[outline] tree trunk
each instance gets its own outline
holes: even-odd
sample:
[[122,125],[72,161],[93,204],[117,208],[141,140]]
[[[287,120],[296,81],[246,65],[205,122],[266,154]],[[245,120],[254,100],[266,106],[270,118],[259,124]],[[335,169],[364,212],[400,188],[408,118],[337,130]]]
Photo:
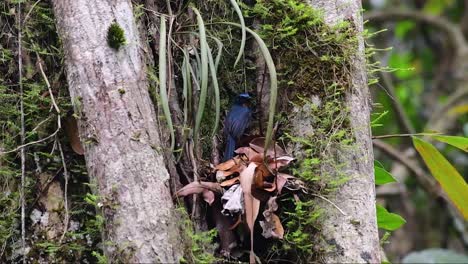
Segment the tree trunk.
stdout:
[[[335,248],[335,254],[329,254],[325,256],[325,263],[380,263],[380,248],[376,220],[375,197],[375,190],[373,170],[373,157],[370,124],[370,101],[366,73],[364,54],[364,45],[362,37],[358,36],[359,44],[354,57],[352,72],[352,88],[346,95],[346,104],[349,109],[350,126],[355,138],[355,145],[350,149],[339,149],[339,163],[346,166],[341,169],[350,179],[333,194],[330,200],[347,215],[344,215],[328,202],[322,205],[326,208],[327,214],[322,231],[326,241]],[[361,0],[338,0],[334,1],[324,0],[309,0],[310,4],[315,8],[322,10],[327,24],[332,25],[343,20],[350,20],[358,33],[362,32],[363,24],[361,14]],[[295,124],[307,124],[308,120],[292,123]],[[330,172],[330,167],[322,169]],[[333,171],[331,173],[336,175],[339,173]],[[297,127],[296,132],[302,129]]]
[[[142,57],[139,39],[132,11],[131,0],[54,0],[53,4],[58,28],[63,41],[66,63],[69,88],[75,113],[78,117],[80,137],[85,149],[85,157],[89,174],[96,182],[106,221],[105,240],[105,253],[109,259],[117,257],[126,262],[150,263],[159,262],[176,262],[181,255],[178,231],[169,188],[169,175],[164,164],[154,109],[147,89],[146,70]],[[108,28],[114,22],[118,23],[125,33],[126,45],[117,50],[110,47],[107,42]]]

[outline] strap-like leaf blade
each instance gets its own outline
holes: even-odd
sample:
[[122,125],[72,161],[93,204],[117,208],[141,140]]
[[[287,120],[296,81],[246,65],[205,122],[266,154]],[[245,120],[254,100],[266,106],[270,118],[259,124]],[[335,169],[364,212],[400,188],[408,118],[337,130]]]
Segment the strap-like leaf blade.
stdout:
[[245,48],[246,36],[246,28],[244,20],[241,9],[240,8],[236,1],[237,0],[230,0],[231,4],[235,10],[238,16],[241,27],[241,35],[242,33],[241,43],[238,55],[234,64],[234,68],[235,67],[242,57]]
[[167,39],[166,32],[166,21],[164,16],[161,17],[160,32],[160,36],[159,59],[159,79],[160,81],[159,85],[160,91],[159,91],[161,102],[162,107],[164,114],[171,136],[171,151],[174,150],[175,144],[175,134],[174,130],[170,111],[169,106],[167,91],[167,70],[166,57],[167,53],[166,48],[166,43]]
[[208,82],[208,75],[209,71],[208,66],[209,62],[208,61],[208,54],[209,50],[206,37],[206,31],[202,16],[196,7],[191,7],[196,15],[199,32],[200,41],[201,69],[200,73],[201,77],[201,86],[199,98],[199,102],[195,122],[194,133],[193,135],[195,144],[198,145],[198,140],[201,122],[203,116],[206,103],[207,92]]
[[435,135],[431,137],[439,141],[446,143],[462,150],[466,152],[468,152],[468,139],[467,137],[453,136],[439,135]]
[[468,185],[460,174],[433,145],[417,137],[413,137],[413,143],[416,149],[433,175],[440,184],[442,188],[446,193],[449,199],[453,202],[455,206],[461,213],[465,219],[468,219]]

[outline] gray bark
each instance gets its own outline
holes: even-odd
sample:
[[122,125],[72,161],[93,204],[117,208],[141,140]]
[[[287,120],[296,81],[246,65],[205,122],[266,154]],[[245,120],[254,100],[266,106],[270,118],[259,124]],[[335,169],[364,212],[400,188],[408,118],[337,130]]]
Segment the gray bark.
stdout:
[[[130,0],[54,0],[53,4],[58,28],[64,47],[69,88],[75,112],[79,117],[79,129],[81,141],[84,145],[87,168],[91,178],[97,182],[106,220],[105,240],[114,245],[105,249],[106,255],[113,258],[125,256],[124,261],[133,263],[176,262],[181,254],[178,230],[169,188],[169,175],[164,164],[154,108],[149,96],[145,67]],[[107,30],[114,20],[124,29],[127,44],[116,51],[107,45]]]
[[[347,215],[342,214],[329,203],[324,203],[323,206],[328,209],[322,232],[327,242],[335,248],[335,252],[325,256],[325,263],[380,263],[380,251],[375,206],[375,190],[373,170],[373,155],[370,126],[370,97],[367,82],[364,54],[364,45],[363,40],[360,36],[358,49],[354,57],[352,73],[352,89],[346,96],[346,104],[350,110],[349,116],[356,143],[353,148],[340,150],[340,162],[345,164],[342,172],[351,179],[341,186],[334,195],[329,199]],[[358,32],[362,32],[363,24],[361,14],[361,1],[357,0],[309,0],[308,2],[314,7],[323,11],[325,22],[331,25],[345,19],[352,21]],[[292,124],[305,124],[310,123],[306,119]],[[301,131],[300,127],[293,131]]]

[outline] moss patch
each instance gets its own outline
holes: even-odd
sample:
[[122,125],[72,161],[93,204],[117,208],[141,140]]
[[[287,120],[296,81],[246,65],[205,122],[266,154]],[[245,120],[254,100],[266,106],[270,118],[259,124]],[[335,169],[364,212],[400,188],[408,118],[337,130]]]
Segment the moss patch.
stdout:
[[221,260],[214,256],[214,254],[216,247],[213,243],[214,238],[217,236],[217,229],[212,229],[208,231],[200,232],[195,232],[195,229],[193,223],[184,207],[179,205],[176,209],[177,216],[180,219],[179,224],[180,232],[182,236],[182,241],[185,248],[180,250],[185,250],[185,258],[181,259],[179,263],[215,263]]
[[116,50],[118,50],[123,46],[127,44],[125,36],[125,32],[121,26],[116,22],[114,22],[109,26],[107,34],[107,39],[108,45],[112,48]]

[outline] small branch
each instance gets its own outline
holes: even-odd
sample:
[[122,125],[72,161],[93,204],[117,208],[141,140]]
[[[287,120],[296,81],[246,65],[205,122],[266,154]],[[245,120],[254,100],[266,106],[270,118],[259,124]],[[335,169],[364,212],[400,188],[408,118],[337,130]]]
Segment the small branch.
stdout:
[[217,165],[219,164],[221,159],[220,154],[218,149],[219,143],[218,137],[215,134],[212,138],[212,148],[211,157],[212,163],[213,165]]
[[68,228],[69,219],[69,215],[68,198],[67,199],[68,193],[68,184],[69,176],[66,164],[64,155],[61,144],[58,138],[57,136],[56,139],[62,162],[64,179],[65,179],[64,194],[64,206],[65,210],[64,225],[63,233],[59,241],[61,244],[67,232]]
[[448,39],[452,45],[455,49],[457,54],[462,54],[468,52],[468,45],[460,28],[456,25],[445,19],[446,18],[431,15],[418,11],[394,10],[390,10],[386,11],[379,11],[369,12],[364,15],[364,20],[379,21],[385,21],[387,20],[396,21],[404,19],[412,20],[429,24],[441,30],[447,34]]
[[419,136],[429,136],[436,135],[440,135],[443,133],[408,133],[406,134],[394,134],[384,135],[372,136],[372,139],[382,139],[389,138],[402,137]]
[[315,194],[310,194],[314,196],[322,199],[334,206],[343,216],[347,216],[347,214],[343,211],[334,203],[328,199],[322,196]]
[[[42,64],[41,62],[42,60],[36,52],[37,58],[37,62],[39,66],[40,71],[43,78],[46,83],[48,90],[49,93],[54,107],[57,113],[60,114],[60,110],[58,107],[52,92],[51,87],[51,86],[48,79],[43,70]],[[61,127],[60,124],[59,122],[59,127]]]
[[[192,140],[190,139],[188,143],[187,142],[188,146],[189,158],[191,160],[193,171],[193,181],[201,182],[198,174],[198,168],[196,160],[194,153],[194,145]],[[196,213],[197,205],[197,195],[195,194],[193,195],[192,214],[192,219],[193,219]]]
[[[50,135],[42,139],[35,141],[24,144],[23,144],[19,146],[14,149],[3,152],[0,152],[0,155],[2,155],[15,152],[29,146],[43,142],[55,136],[60,130],[60,128],[59,128]],[[60,119],[60,117],[57,118]],[[57,122],[60,123],[60,121]]]
[[25,238],[26,234],[25,221],[25,179],[26,175],[25,166],[26,161],[25,152],[25,125],[24,102],[24,95],[22,79],[22,34],[21,11],[21,2],[18,2],[18,13],[17,17],[18,35],[18,66],[19,80],[20,96],[21,128],[20,135],[22,148],[21,146],[21,187],[20,191],[21,215],[21,248],[22,260],[23,264],[27,263],[26,262],[26,243]]

